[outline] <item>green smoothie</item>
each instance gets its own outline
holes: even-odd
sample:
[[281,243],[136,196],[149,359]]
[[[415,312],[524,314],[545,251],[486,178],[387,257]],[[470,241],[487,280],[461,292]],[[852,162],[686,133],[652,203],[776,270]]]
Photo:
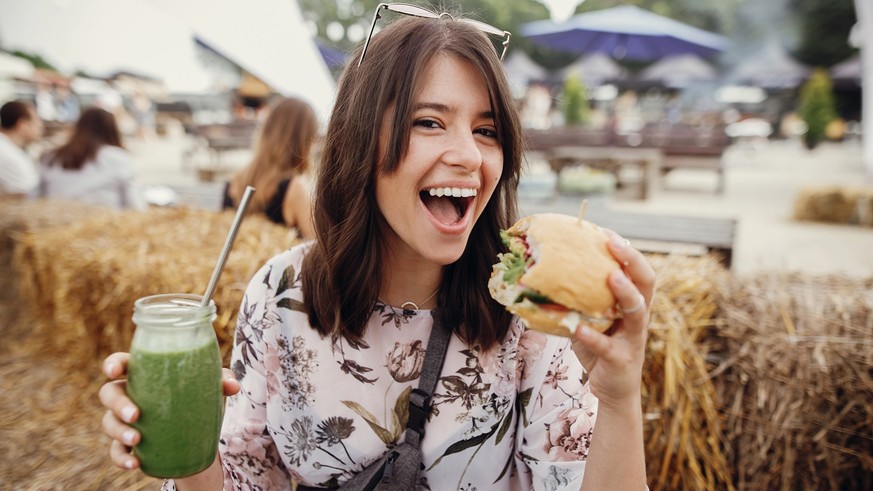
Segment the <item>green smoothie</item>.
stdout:
[[165,478],[187,476],[201,471],[210,465],[215,458],[222,414],[221,363],[217,343],[212,335],[202,344],[191,349],[175,349],[162,345],[159,350],[154,350],[155,346],[137,347],[135,342],[132,348],[127,393],[142,412],[140,418],[133,426],[141,432],[141,442],[133,448],[135,455],[140,459],[143,472],[152,476]]

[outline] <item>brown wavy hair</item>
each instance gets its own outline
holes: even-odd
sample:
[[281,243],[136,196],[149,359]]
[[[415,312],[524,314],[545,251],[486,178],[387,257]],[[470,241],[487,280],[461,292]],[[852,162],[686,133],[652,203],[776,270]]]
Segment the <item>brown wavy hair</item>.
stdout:
[[123,148],[121,134],[113,114],[101,108],[93,107],[85,110],[80,117],[69,140],[53,152],[48,159],[48,166],[58,165],[68,170],[79,170],[88,162],[94,159],[101,146],[108,145]]
[[316,114],[310,105],[298,98],[283,98],[272,106],[269,115],[259,131],[252,160],[248,165],[236,173],[231,180],[228,192],[234,204],[238,205],[247,185],[255,187],[259,191],[252,195],[252,200],[247,210],[248,214],[264,212],[276,192],[276,186],[281,179],[303,174],[309,170],[312,148],[318,137],[319,125]]
[[[323,158],[319,168],[314,206],[316,242],[304,259],[303,290],[310,324],[323,335],[341,336],[350,341],[360,340],[376,303],[381,281],[385,240],[379,225],[382,218],[375,199],[375,180],[378,173],[389,174],[395,171],[408,146],[415,90],[422,84],[424,71],[437,55],[446,54],[470,63],[481,73],[486,82],[504,160],[501,179],[470,235],[467,247],[458,261],[444,268],[438,299],[444,322],[455,327],[455,333],[469,344],[487,348],[505,337],[512,316],[488,294],[487,283],[497,253],[505,250],[498,233],[514,222],[517,213],[516,192],[523,153],[521,127],[504,71],[491,40],[468,24],[447,19],[436,20],[407,17],[394,21],[371,40],[365,61],[357,68],[360,48],[340,78],[335,106],[327,131]],[[379,163],[378,144],[381,120],[393,103],[394,117],[385,155]]]

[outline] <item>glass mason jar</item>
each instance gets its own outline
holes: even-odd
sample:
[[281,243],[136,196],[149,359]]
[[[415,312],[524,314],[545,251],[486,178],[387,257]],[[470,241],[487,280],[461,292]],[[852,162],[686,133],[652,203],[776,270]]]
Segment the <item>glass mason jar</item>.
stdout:
[[216,454],[222,414],[221,358],[212,324],[216,310],[214,302],[206,306],[200,306],[202,296],[185,294],[161,294],[138,299],[135,303],[133,319],[136,328],[131,346],[131,357],[128,369],[127,394],[140,409],[140,417],[133,425],[141,434],[141,442],[134,447],[134,454],[140,459],[142,472],[155,477],[182,477],[200,472],[212,464]]

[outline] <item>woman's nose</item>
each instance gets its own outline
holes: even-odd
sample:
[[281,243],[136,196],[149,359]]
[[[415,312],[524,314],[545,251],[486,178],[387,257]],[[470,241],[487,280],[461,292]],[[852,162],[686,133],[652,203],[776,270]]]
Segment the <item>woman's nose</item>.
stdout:
[[446,164],[465,168],[466,170],[473,171],[479,168],[482,163],[482,153],[472,133],[466,132],[462,134],[458,134],[451,137],[450,146],[445,153],[443,159]]

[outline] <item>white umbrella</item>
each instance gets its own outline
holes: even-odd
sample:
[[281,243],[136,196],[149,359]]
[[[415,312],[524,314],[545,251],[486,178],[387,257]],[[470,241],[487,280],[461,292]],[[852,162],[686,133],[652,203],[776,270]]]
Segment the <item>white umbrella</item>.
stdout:
[[713,81],[719,76],[716,68],[696,55],[688,54],[668,57],[662,59],[645,68],[639,75],[639,80],[645,82],[658,83],[671,88],[682,88],[696,83]]
[[809,76],[811,69],[792,58],[779,43],[771,43],[761,50],[739,63],[727,76],[727,81],[733,84],[748,85],[768,89],[792,89],[797,87]]
[[524,85],[537,81],[541,81],[547,78],[548,74],[547,70],[532,60],[527,54],[520,50],[511,51],[504,63],[504,68],[509,79],[516,83]]
[[566,67],[561,72],[562,80],[574,74],[581,77],[587,87],[592,87],[599,86],[609,82],[619,81],[623,79],[627,76],[626,70],[615,62],[612,58],[602,53],[593,53],[581,57]]
[[38,54],[67,74],[81,69],[92,75],[106,76],[119,71],[128,71],[161,80],[172,93],[206,93],[228,88],[219,86],[227,78],[204,65],[195,43],[195,37],[285,95],[297,95],[309,101],[325,120],[332,106],[334,82],[305,25],[296,2],[289,0],[249,0],[245,2],[228,0],[26,0],[13,1],[3,0],[0,9],[0,30],[4,47]]
[[836,81],[845,81],[860,84],[863,73],[863,69],[860,55],[855,55],[834,66],[830,70],[830,76]]
[[306,26],[296,0],[177,0],[145,0],[151,4],[182,19],[205,44],[222,54],[284,95],[295,95],[308,100],[315,108],[323,119],[327,118],[332,107],[335,83],[328,68]]

